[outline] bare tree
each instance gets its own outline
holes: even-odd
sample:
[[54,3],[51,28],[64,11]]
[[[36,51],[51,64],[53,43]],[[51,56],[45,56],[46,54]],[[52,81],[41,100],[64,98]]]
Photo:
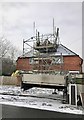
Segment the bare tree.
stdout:
[[17,58],[21,53],[20,50],[19,50],[9,41],[3,37],[1,38],[0,39],[0,75],[11,75],[11,74],[16,68],[16,62],[15,62]]
[[0,39],[0,56],[1,58],[6,56],[11,46],[11,44],[8,40],[3,37]]
[[7,57],[11,57],[9,58],[13,60],[17,59],[17,58],[22,52],[15,47],[12,43],[3,37],[1,38],[0,39],[0,58]]
[[15,61],[22,53],[22,51],[21,51],[14,46],[12,45],[9,51],[10,56],[11,60]]

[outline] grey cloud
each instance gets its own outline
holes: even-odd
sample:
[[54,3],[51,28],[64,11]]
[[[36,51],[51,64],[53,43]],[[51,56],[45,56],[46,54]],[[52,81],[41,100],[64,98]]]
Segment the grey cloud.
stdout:
[[[10,38],[13,42],[16,41],[17,41],[21,43],[21,41],[20,39],[26,38],[31,35],[32,35],[33,31],[33,23],[35,20],[36,24],[36,29],[37,27],[39,31],[40,30],[41,33],[48,33],[52,32],[52,20],[54,16],[55,21],[55,25],[58,27],[60,27],[60,34],[61,40],[65,45],[70,46],[72,50],[75,50],[73,46],[68,45],[68,42],[69,44],[71,40],[75,41],[79,39],[82,43],[81,34],[82,25],[81,27],[82,18],[82,8],[81,3],[76,3],[70,2],[71,3],[63,2],[59,3],[61,2],[56,3],[54,2],[48,3],[50,2],[42,3],[37,2],[35,3],[29,3],[25,2],[21,3],[14,3],[8,2],[10,3],[4,3],[2,4],[3,8],[3,18],[4,16],[3,29],[4,33],[9,40]],[[77,46],[80,44],[75,42],[76,46]],[[0,17],[2,17],[1,15]],[[80,51],[79,52],[80,54]]]

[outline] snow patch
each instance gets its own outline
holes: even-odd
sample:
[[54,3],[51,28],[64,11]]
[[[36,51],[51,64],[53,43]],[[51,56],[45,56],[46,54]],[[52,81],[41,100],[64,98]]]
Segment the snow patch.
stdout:
[[[75,114],[79,114],[84,115],[84,109],[80,106],[81,107],[72,106],[68,104],[63,104],[61,100],[57,99],[58,100],[54,99],[50,99],[46,98],[46,96],[54,98],[58,97],[61,98],[63,93],[62,92],[61,90],[60,92],[58,91],[57,90],[58,94],[59,95],[55,94],[52,94],[53,90],[54,89],[47,89],[35,88],[28,90],[24,92],[19,88],[21,87],[9,86],[0,86],[0,104],[13,105],[13,106],[24,107],[38,109],[53,111],[67,113]],[[25,97],[23,96],[18,96],[21,95],[37,95],[38,97],[26,96]],[[9,93],[12,95],[2,95],[2,93]],[[39,98],[39,97],[40,96],[44,96],[44,98]]]

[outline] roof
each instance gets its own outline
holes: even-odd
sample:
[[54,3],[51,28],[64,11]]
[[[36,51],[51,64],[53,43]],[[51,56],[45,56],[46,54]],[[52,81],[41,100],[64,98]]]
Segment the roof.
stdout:
[[[60,44],[59,45],[56,52],[52,52],[48,54],[54,56],[58,56],[62,54],[64,56],[77,56],[75,55],[79,56],[77,54],[66,47],[64,45]],[[33,54],[33,50],[32,50],[29,52],[25,53],[24,57],[32,57],[35,56]],[[20,56],[21,57],[23,57],[23,56],[24,55]],[[43,52],[43,54],[44,54],[44,53]]]
[[59,45],[57,49],[57,52],[54,53],[54,55],[58,55],[62,54],[64,56],[71,56],[69,55],[73,56],[71,55],[77,55],[77,54],[66,47],[64,45],[60,44]]

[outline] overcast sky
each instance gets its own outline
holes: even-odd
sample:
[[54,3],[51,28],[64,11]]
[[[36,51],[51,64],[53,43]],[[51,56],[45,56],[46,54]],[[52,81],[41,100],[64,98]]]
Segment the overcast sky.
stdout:
[[36,27],[40,32],[42,34],[48,33],[52,33],[52,29],[53,19],[54,18],[56,28],[57,27],[59,27],[60,31],[60,42],[67,47],[81,56],[82,56],[82,3],[80,2],[50,2],[52,3],[46,2],[42,3],[36,2],[37,3],[31,2],[33,3],[24,2],[20,3],[18,2],[12,3],[10,2],[6,3],[6,2],[0,4],[0,37],[4,35],[4,37],[11,41],[12,43],[20,49],[22,50],[22,43],[23,39],[27,39],[33,35],[33,23],[35,20],[36,26]]

